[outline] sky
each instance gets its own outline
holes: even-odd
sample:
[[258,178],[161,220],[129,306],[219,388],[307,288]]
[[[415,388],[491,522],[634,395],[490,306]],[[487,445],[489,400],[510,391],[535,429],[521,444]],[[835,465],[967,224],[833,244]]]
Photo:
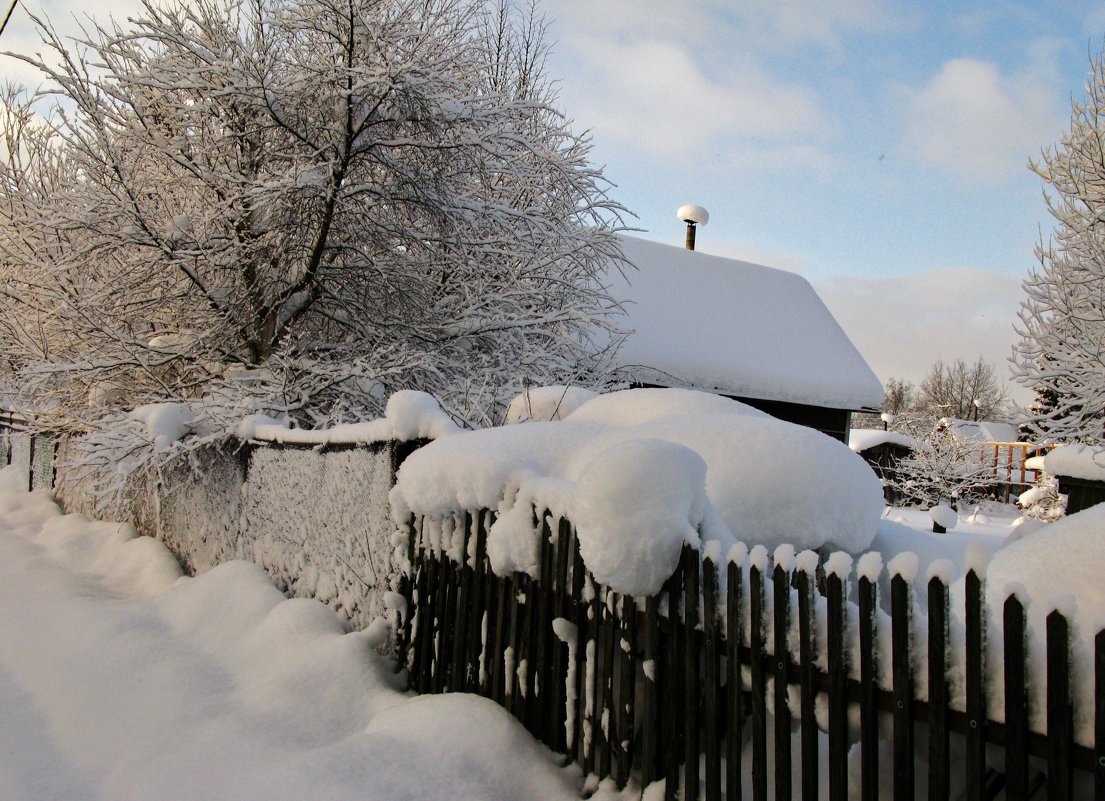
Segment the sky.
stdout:
[[[542,4],[555,48],[546,67],[559,84],[562,109],[593,138],[593,157],[614,184],[612,195],[634,214],[625,221],[647,238],[681,245],[685,229],[674,213],[684,203],[702,204],[712,217],[698,233],[698,249],[798,272],[811,281],[882,381],[895,376],[917,382],[935,360],[987,358],[1005,376],[1023,280],[1035,266],[1034,245],[1051,231],[1040,180],[1027,163],[1057,141],[1069,124],[1071,100],[1081,97],[1090,61],[1105,41],[1105,4],[1073,0],[934,3],[867,0],[546,0]],[[3,47],[24,52],[34,48],[30,21],[21,7],[4,35]],[[88,7],[73,0],[24,0],[27,9],[44,11],[64,29],[67,17]],[[138,4],[132,0],[101,0],[95,13],[124,14]],[[9,62],[11,76],[20,77],[24,68]]]

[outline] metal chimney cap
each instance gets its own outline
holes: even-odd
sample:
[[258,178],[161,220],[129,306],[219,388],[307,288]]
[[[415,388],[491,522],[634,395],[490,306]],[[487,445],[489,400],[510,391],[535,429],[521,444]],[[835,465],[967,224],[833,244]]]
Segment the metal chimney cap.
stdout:
[[682,221],[691,224],[707,225],[709,218],[709,214],[703,207],[693,204],[687,204],[680,207],[677,212],[677,217]]

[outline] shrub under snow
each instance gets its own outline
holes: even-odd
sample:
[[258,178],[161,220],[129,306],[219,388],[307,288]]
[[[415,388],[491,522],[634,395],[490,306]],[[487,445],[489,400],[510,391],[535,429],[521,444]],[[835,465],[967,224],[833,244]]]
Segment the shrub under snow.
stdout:
[[[599,566],[617,591],[641,594],[656,592],[666,577],[676,531],[689,540],[699,528],[703,539],[717,539],[724,549],[739,540],[772,547],[788,542],[798,549],[829,547],[857,553],[872,543],[883,506],[881,484],[864,461],[842,444],[814,430],[779,421],[745,405],[718,396],[685,390],[645,389],[624,391],[595,398],[558,423],[537,422],[465,433],[434,442],[406,459],[392,495],[393,511],[400,520],[408,513],[438,517],[480,508],[497,509],[499,516],[487,542],[494,570],[534,570],[538,543],[532,509],[545,508],[574,520],[592,555],[589,567]],[[662,567],[634,556],[649,536],[645,549],[668,555]],[[699,482],[698,460],[705,464],[704,487]],[[651,521],[665,533],[659,535],[644,521]],[[631,472],[643,481],[636,485],[628,478]]]

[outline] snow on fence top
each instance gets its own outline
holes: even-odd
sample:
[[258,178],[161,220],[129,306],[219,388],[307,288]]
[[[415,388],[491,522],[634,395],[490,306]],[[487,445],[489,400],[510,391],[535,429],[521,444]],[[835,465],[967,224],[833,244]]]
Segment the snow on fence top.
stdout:
[[624,236],[619,239],[626,258],[637,267],[623,275],[613,270],[607,277],[612,297],[625,302],[626,328],[632,331],[617,357],[623,366],[634,369],[640,382],[667,385],[674,383],[729,395],[844,409],[878,408],[884,396],[880,382],[806,279],[789,272]]
[[1043,469],[1047,474],[1093,481],[1105,481],[1105,450],[1085,445],[1067,445],[1050,450],[1043,458]]
[[533,508],[545,509],[574,521],[585,560],[598,580],[625,594],[653,595],[675,568],[682,542],[716,539],[723,552],[739,540],[775,547],[786,542],[798,549],[830,546],[858,553],[875,537],[883,505],[882,485],[864,461],[842,444],[814,430],[777,420],[736,401],[690,390],[640,388],[597,397],[560,422],[536,422],[470,432],[436,441],[416,452],[403,463],[391,498],[397,521],[412,513],[437,518],[483,507],[499,512],[488,539],[488,554],[496,573],[536,570],[539,538]]

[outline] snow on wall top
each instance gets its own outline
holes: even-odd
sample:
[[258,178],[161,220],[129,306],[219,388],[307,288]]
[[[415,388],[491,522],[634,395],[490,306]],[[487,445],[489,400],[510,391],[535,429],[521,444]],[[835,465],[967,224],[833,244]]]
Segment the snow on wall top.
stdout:
[[884,396],[880,382],[806,279],[785,271],[621,235],[623,254],[637,269],[627,269],[624,277],[613,270],[608,276],[612,298],[622,300],[627,316],[624,326],[632,332],[621,349],[619,363],[633,370],[641,383],[672,384],[736,396],[846,409],[878,408]]
[[1043,458],[1043,469],[1049,475],[1069,477],[1093,481],[1105,481],[1105,451],[1085,445],[1067,445],[1050,450]]
[[848,444],[850,449],[858,453],[871,448],[887,443],[913,448],[917,446],[917,441],[902,433],[877,429],[850,429]]
[[495,572],[536,570],[539,542],[533,518],[535,505],[574,521],[586,562],[598,580],[630,595],[653,595],[674,569],[682,542],[715,539],[724,552],[738,540],[775,547],[786,542],[800,549],[828,545],[858,553],[873,540],[883,507],[882,485],[864,461],[842,444],[817,431],[778,420],[744,405],[709,393],[675,389],[636,389],[600,396],[559,422],[533,422],[469,432],[437,441],[413,453],[402,465],[391,499],[397,521],[412,513],[436,518],[468,510],[495,508],[499,513],[488,539],[488,554]]
[[315,430],[293,429],[285,422],[275,420],[263,415],[252,415],[243,420],[237,431],[238,437],[245,440],[318,446],[330,444],[366,444],[391,440],[408,441],[420,439],[438,439],[459,432],[459,427],[441,408],[437,401],[430,394],[409,390],[401,390],[388,399],[384,418],[365,422],[340,425],[327,429]]

